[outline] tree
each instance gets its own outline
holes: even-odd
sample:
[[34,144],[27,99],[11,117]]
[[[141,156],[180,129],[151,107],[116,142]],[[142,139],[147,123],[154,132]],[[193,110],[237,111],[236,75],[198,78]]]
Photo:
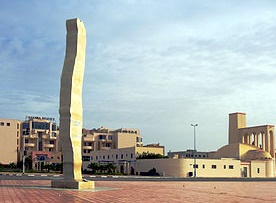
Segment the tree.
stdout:
[[52,168],[53,170],[53,168],[52,164],[45,164],[43,167],[43,169],[47,169],[48,174]]
[[62,164],[60,163],[55,163],[54,165],[53,163],[53,167],[52,170],[57,171],[61,171],[62,169]]
[[8,165],[9,169],[15,169],[16,168],[16,164],[15,163],[11,163]]
[[99,164],[91,162],[87,167],[88,168],[92,170],[92,174],[95,174],[99,169]]
[[169,158],[166,156],[164,156],[160,154],[151,153],[147,152],[144,152],[138,156],[137,159],[154,159]]
[[115,172],[116,166],[115,165],[111,163],[107,163],[106,168],[108,174],[111,174]]
[[25,165],[27,169],[32,169],[32,160],[31,156],[29,156],[25,158]]

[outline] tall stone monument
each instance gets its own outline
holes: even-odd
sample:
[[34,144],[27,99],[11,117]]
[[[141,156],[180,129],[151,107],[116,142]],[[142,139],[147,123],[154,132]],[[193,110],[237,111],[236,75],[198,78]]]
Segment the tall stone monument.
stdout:
[[66,40],[66,53],[61,77],[60,96],[60,105],[59,109],[60,117],[60,126],[59,130],[60,140],[63,156],[63,170],[64,180],[53,180],[51,184],[52,187],[57,188],[85,189],[94,188],[94,181],[83,181],[81,169],[82,165],[82,115],[83,111],[82,104],[82,93],[83,79],[85,64],[86,36],[86,31],[83,23],[77,18],[73,19],[66,20],[67,35]]

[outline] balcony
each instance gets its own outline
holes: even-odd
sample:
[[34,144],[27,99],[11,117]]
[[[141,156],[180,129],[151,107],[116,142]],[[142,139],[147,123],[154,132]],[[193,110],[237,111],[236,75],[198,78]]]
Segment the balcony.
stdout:
[[35,143],[25,143],[25,147],[35,147]]
[[46,134],[43,134],[42,137],[42,139],[49,139],[50,136]]
[[85,149],[88,150],[93,150],[93,146],[85,146],[81,147],[85,150]]
[[95,138],[93,137],[83,137],[83,141],[87,142],[91,142],[95,141]]
[[100,150],[107,150],[111,149],[111,147],[101,147]]
[[47,148],[54,148],[54,144],[44,144],[44,147]]
[[34,134],[30,135],[26,135],[23,137],[27,138],[32,139],[37,139],[38,138],[37,134]]
[[58,137],[50,136],[49,139],[52,140],[56,140],[57,138]]

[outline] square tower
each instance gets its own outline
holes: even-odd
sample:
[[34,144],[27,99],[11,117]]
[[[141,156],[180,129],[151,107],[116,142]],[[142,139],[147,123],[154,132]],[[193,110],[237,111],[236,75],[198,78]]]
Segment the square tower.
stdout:
[[237,112],[238,113],[233,113],[229,114],[229,129],[228,140],[228,144],[237,143],[241,143],[241,138],[239,136],[239,129],[247,127],[246,126],[246,115],[245,113]]

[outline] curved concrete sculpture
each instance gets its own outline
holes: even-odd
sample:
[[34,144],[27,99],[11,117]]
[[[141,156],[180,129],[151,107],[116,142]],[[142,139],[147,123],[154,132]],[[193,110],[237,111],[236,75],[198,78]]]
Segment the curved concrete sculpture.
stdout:
[[82,165],[81,143],[82,131],[82,115],[83,111],[82,104],[82,91],[85,62],[86,36],[86,31],[83,23],[78,18],[74,19],[66,20],[67,35],[66,44],[66,54],[61,77],[60,98],[60,107],[59,111],[60,115],[60,125],[59,132],[61,145],[63,156],[63,171],[64,179],[60,180],[52,181],[52,187],[63,188],[81,189],[94,188],[94,182],[90,181],[83,181],[81,169]]

